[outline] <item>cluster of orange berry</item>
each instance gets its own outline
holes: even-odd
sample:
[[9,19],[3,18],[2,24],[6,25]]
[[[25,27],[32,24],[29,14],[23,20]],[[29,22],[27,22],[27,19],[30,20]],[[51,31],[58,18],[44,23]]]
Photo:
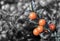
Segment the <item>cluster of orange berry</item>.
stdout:
[[[37,36],[44,31],[44,27],[46,24],[46,20],[44,19],[39,19],[38,24],[40,25],[36,26],[38,27],[34,29],[33,32],[34,35]],[[37,18],[37,14],[35,12],[31,12],[29,15],[29,19],[34,20]],[[49,29],[52,31],[56,30],[55,29],[55,24],[51,24],[53,23],[49,24]],[[46,30],[46,32],[47,32],[47,31]]]

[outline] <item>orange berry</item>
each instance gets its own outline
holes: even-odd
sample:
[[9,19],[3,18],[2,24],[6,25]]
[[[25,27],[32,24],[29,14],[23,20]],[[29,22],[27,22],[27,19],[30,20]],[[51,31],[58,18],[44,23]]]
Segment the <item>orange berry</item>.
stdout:
[[33,33],[36,37],[37,35],[38,37],[39,33],[37,29],[35,29],[34,28]]
[[37,29],[37,31],[41,33],[41,31],[42,33],[44,29],[43,26],[39,26],[35,29]]
[[46,20],[44,19],[40,19],[39,21],[39,25],[42,26],[44,26],[46,24]]
[[49,28],[52,32],[53,31],[56,29],[55,25],[51,23],[50,25],[49,23]]
[[32,21],[33,20],[37,18],[37,14],[35,12],[31,12],[29,15],[29,17]]

